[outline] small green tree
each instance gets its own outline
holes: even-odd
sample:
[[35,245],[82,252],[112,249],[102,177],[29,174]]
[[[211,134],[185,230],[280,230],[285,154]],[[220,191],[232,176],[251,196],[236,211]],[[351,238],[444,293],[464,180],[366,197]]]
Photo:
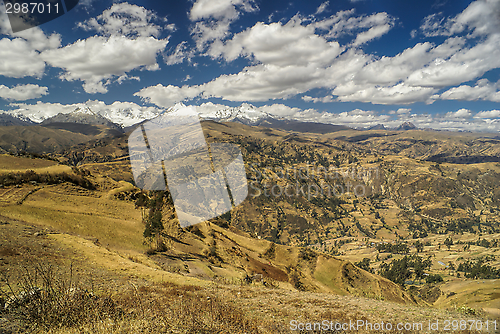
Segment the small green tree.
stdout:
[[449,251],[452,245],[453,245],[453,241],[451,237],[447,237],[445,241],[444,242],[444,243],[447,247]]
[[370,266],[370,259],[368,258],[363,258],[363,260],[355,263],[355,267],[356,266],[360,268],[371,273],[374,273],[373,269]]
[[163,191],[159,191],[154,193],[153,198],[146,202],[149,209],[148,215],[143,215],[143,222],[145,226],[144,230],[143,235],[146,240],[152,247],[156,251],[163,251],[166,247],[162,237],[162,232],[164,228],[162,220],[163,198],[164,200],[165,192]]
[[422,252],[424,248],[424,244],[417,240],[415,243],[415,245],[417,252],[418,253]]

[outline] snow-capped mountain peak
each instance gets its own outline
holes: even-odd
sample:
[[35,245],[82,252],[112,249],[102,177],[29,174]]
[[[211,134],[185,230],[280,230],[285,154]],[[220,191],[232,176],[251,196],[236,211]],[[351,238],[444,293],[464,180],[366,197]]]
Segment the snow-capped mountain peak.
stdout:
[[74,114],[85,115],[89,115],[96,116],[96,115],[90,108],[86,106],[81,106],[83,107],[78,107],[71,113]]
[[[33,105],[33,108],[27,109],[19,109],[8,113],[15,117],[36,123],[49,122],[75,122],[84,123],[87,121],[94,124],[96,119],[101,119],[100,123],[103,124],[107,121],[117,124],[123,128],[131,126],[156,117],[164,113],[167,113],[187,107],[182,101],[167,109],[160,109],[156,107],[151,107],[141,106],[134,103],[117,101],[109,105],[99,101],[89,101],[85,103],[81,103],[63,106],[59,104],[48,104],[43,106]],[[244,103],[236,107],[231,107],[208,103],[200,106],[192,106],[198,111],[201,120],[210,120],[222,122],[234,121],[250,125],[255,125],[265,119],[274,118],[278,118],[258,108],[251,104]]]
[[243,103],[238,107],[229,107],[221,109],[207,110],[200,110],[200,118],[208,120],[221,121],[238,121],[242,122],[246,124],[255,124],[263,119],[269,118],[273,118],[271,115],[263,111],[252,105],[247,103]]

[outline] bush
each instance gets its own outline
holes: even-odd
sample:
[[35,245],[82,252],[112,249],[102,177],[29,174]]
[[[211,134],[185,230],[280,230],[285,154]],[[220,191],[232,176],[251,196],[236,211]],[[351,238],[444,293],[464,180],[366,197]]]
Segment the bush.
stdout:
[[47,173],[43,174],[38,174],[32,170],[29,170],[25,172],[10,173],[4,174],[0,174],[0,184],[4,186],[9,186],[18,185],[26,183],[33,182],[51,184],[56,184],[65,182],[69,182],[89,190],[95,190],[95,187],[92,182],[85,178],[81,173],[77,174],[69,174],[64,172],[57,174],[51,174]]
[[429,274],[426,278],[426,283],[429,284],[443,282],[443,278],[438,274]]
[[48,330],[52,328],[77,327],[89,323],[95,323],[105,320],[117,320],[122,316],[122,312],[111,298],[106,296],[98,296],[73,282],[72,276],[68,279],[63,278],[50,266],[36,265],[32,268],[24,268],[17,284],[10,283],[9,277],[4,277],[4,282],[7,289],[0,291],[6,301],[5,306],[8,316],[11,320],[23,324],[31,330],[40,329]]

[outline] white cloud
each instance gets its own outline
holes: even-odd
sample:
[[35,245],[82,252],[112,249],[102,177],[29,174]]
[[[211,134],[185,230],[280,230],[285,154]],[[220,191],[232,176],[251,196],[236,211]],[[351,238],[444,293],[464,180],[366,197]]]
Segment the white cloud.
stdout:
[[84,40],[79,40],[74,43],[59,49],[42,52],[42,57],[46,62],[54,67],[60,67],[66,71],[59,78],[70,81],[79,80],[84,81],[84,90],[88,93],[105,93],[112,80],[122,80],[128,78],[127,73],[135,69],[154,71],[160,69],[156,59],[158,53],[164,49],[169,40],[158,40],[152,37],[140,37],[132,39],[122,36],[114,36],[106,37],[94,36]]
[[500,34],[490,36],[483,42],[477,44],[470,48],[463,48],[452,55],[448,59],[440,58],[436,58],[426,66],[413,72],[408,78],[407,83],[414,85],[441,87],[460,84],[460,83],[472,80],[481,76],[489,70],[500,67],[500,59],[497,55],[500,49]]
[[167,108],[172,106],[178,102],[186,101],[187,100],[191,100],[200,94],[202,92],[198,86],[186,86],[180,87],[171,85],[165,86],[158,84],[158,85],[145,88],[134,94],[134,96],[137,96],[149,103],[151,103],[161,107]]
[[232,75],[223,75],[199,87],[203,90],[203,97],[207,98],[214,97],[218,97],[232,101],[267,101],[272,99],[287,98],[309,90],[319,85],[324,76],[324,70],[313,66],[287,66],[265,65],[259,65],[248,67],[236,74]]
[[399,84],[391,86],[378,86],[368,85],[364,88],[358,85],[350,89],[354,93],[346,94],[344,87],[339,87],[333,90],[333,94],[338,95],[338,100],[344,102],[370,102],[376,104],[409,104],[418,101],[425,101],[435,93],[437,89],[426,87],[414,86],[410,86],[400,82]]
[[306,95],[302,97],[302,101],[303,100],[307,102],[320,103],[327,103],[332,102],[334,101],[334,97],[330,95],[329,95],[322,97],[313,97]]
[[487,118],[485,119],[494,118],[500,118],[500,110],[492,110],[488,111],[482,111],[478,113],[473,117],[475,118]]
[[315,29],[313,25],[305,26],[301,25],[300,20],[295,18],[283,25],[279,22],[268,24],[259,22],[252,27],[236,35],[224,45],[220,44],[213,47],[210,52],[213,56],[217,56],[221,55],[226,60],[231,61],[241,56],[245,56],[264,64],[271,64],[280,66],[295,65],[300,65],[304,66],[310,64],[324,65],[329,64],[339,55],[342,50],[338,42],[328,42],[323,38],[315,34]]
[[146,8],[124,2],[125,3],[116,3],[106,10],[100,15],[77,25],[87,31],[96,31],[104,36],[119,35],[130,37],[147,37],[151,36],[158,37],[162,28],[152,22],[157,19],[156,14]]
[[241,12],[252,12],[258,10],[253,0],[198,0],[194,3],[190,13],[190,20],[196,22],[190,31],[196,42],[198,50],[202,50],[211,42],[218,42],[230,36],[230,27],[233,22],[239,18]]
[[44,95],[48,95],[48,88],[46,87],[36,85],[32,84],[25,85],[18,85],[12,88],[10,88],[4,85],[0,85],[0,98],[10,101],[12,100],[17,101],[21,101],[38,98]]
[[40,55],[44,61],[54,67],[62,68],[64,72],[60,75],[61,80],[73,81],[78,80],[83,81],[83,87],[86,92],[91,94],[98,93],[106,93],[110,84],[114,82],[121,83],[125,80],[139,80],[139,78],[128,74],[131,70],[141,70],[154,71],[160,69],[156,57],[165,49],[169,38],[159,39],[155,38],[160,32],[161,28],[152,22],[157,18],[154,13],[142,7],[125,3],[114,4],[114,5],[95,18],[82,22],[79,26],[86,30],[94,30],[103,36],[94,35],[84,40],[80,40],[60,48],[43,51]]
[[460,119],[464,119],[469,118],[472,114],[470,110],[468,109],[462,108],[455,112],[450,112],[446,113],[445,117],[447,118]]
[[[202,98],[216,97],[232,101],[266,101],[274,99],[285,99],[317,88],[332,91],[332,95],[321,97],[302,96],[306,102],[325,102],[339,101],[381,104],[409,104],[417,102],[431,103],[437,99],[439,90],[446,86],[455,85],[478,78],[491,69],[500,67],[500,34],[492,34],[471,44],[465,36],[451,36],[438,45],[428,42],[415,44],[392,57],[385,56],[379,57],[364,53],[360,46],[388,32],[397,20],[386,13],[356,16],[353,10],[339,12],[320,21],[312,17],[303,18],[298,14],[287,22],[263,23],[259,22],[226,40],[215,40],[210,46],[206,54],[214,58],[221,58],[229,62],[245,57],[253,63],[237,73],[222,75],[195,88]],[[173,54],[165,59],[170,64],[178,63],[187,57],[182,42]],[[352,34],[352,40],[342,47],[335,39]],[[227,14],[207,14],[208,16],[227,17],[234,3],[225,2],[229,12],[219,11]],[[444,94],[442,98],[452,98],[452,91]],[[207,13],[213,13],[216,7],[207,7]],[[193,95],[180,94],[184,98]],[[496,100],[496,94],[489,99]]]
[[500,24],[498,18],[500,15],[500,2],[497,0],[478,0],[473,2],[462,12],[454,17],[444,18],[441,13],[431,14],[424,19],[420,28],[424,35],[428,37],[441,36],[450,36],[461,33],[465,31],[469,32],[470,37],[474,37],[482,35],[488,35],[493,33],[497,33],[500,28]]
[[392,24],[386,24],[382,25],[379,25],[372,27],[367,31],[359,33],[356,38],[353,44],[357,46],[368,42],[379,37],[380,37],[385,34],[392,28]]
[[399,108],[395,113],[399,115],[405,115],[409,114],[412,109],[408,108]]
[[45,71],[45,63],[42,59],[37,51],[30,47],[29,43],[22,39],[17,38],[12,40],[8,38],[4,38],[0,40],[0,59],[3,59],[0,63],[0,75],[16,78],[28,77],[30,76],[40,78],[42,77]]
[[259,111],[260,110],[271,115],[282,118],[293,118],[293,116],[298,114],[302,111],[300,108],[292,107],[282,104],[274,104],[270,105],[266,105],[259,107]]
[[93,7],[93,2],[98,1],[96,0],[79,0],[79,4],[87,10]]
[[93,100],[89,100],[84,103],[67,104],[53,103],[44,103],[39,100],[36,104],[16,103],[9,104],[13,109],[5,112],[12,115],[26,117],[37,123],[61,113],[66,114],[70,113],[79,108],[90,108],[93,112],[102,116],[125,127],[142,122],[142,121],[156,117],[163,111],[154,107],[148,107],[140,106],[132,102],[124,102],[116,101],[108,106],[104,101]]
[[174,52],[169,55],[164,57],[164,60],[167,65],[173,65],[183,63],[185,59],[186,60],[190,63],[195,54],[193,50],[188,50],[187,43],[185,40],[177,45],[174,51]]
[[[358,44],[362,44],[362,41],[366,42],[374,38],[379,37],[387,32],[390,28],[394,27],[395,19],[386,13],[384,12],[377,13],[370,15],[353,16],[355,12],[353,8],[350,10],[340,11],[326,19],[314,22],[312,24],[315,28],[327,31],[326,37],[333,39],[348,35],[358,34],[359,38]],[[372,31],[368,33],[371,29]]]
[[250,12],[256,10],[254,6],[254,1],[250,0],[198,0],[194,3],[190,13],[190,17],[191,21],[199,21],[199,20],[212,18],[219,19],[234,19],[239,16],[238,9],[246,12]]
[[329,6],[329,1],[325,1],[327,2],[323,2],[317,9],[315,13],[315,15],[321,14],[322,13],[326,11],[328,6]]
[[11,29],[8,17],[4,12],[0,12],[0,34],[6,35],[0,41],[0,75],[14,78],[31,77],[41,78],[45,71],[45,64],[43,60],[40,56],[40,51],[54,49],[60,46],[61,40],[61,35],[54,33],[48,36],[38,27],[31,28],[14,34]]
[[500,81],[495,84],[491,83],[486,79],[482,79],[477,81],[474,87],[467,85],[462,85],[458,87],[454,87],[444,92],[440,95],[435,97],[443,100],[465,100],[469,101],[484,100],[496,102],[500,102],[500,91],[498,91],[500,85]]

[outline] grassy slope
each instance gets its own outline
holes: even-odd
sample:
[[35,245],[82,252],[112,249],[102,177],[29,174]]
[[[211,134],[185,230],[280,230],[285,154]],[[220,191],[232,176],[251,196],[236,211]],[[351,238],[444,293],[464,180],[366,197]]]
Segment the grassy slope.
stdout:
[[[402,302],[414,302],[393,283],[360,270],[345,262],[326,255],[315,257],[312,261],[301,259],[297,248],[278,246],[273,258],[263,258],[262,254],[270,247],[271,242],[251,238],[246,235],[220,228],[214,224],[200,224],[203,238],[185,231],[176,231],[175,237],[170,242],[167,257],[157,256],[157,261],[164,269],[176,272],[176,268],[189,267],[186,277],[197,277],[208,278],[216,276],[231,280],[240,279],[246,274],[260,274],[271,277],[288,288],[287,267],[296,267],[303,273],[302,282],[307,288],[314,291],[347,294],[368,295],[368,289],[372,288],[372,292],[381,298]],[[95,243],[137,259],[144,259],[137,262],[149,263],[140,254],[146,250],[142,236],[141,210],[135,208],[133,202],[117,200],[114,196],[123,191],[129,191],[134,188],[124,181],[116,182],[108,178],[92,177],[99,190],[93,191],[84,189],[69,183],[55,185],[25,186],[37,190],[25,198],[21,205],[13,201],[1,208],[3,216],[60,232],[53,239],[86,254],[99,253],[91,256],[92,262],[109,269],[115,270],[118,262],[111,259],[113,254],[84,239],[94,240]],[[150,277],[149,269],[137,263],[127,270],[141,276]],[[216,243],[217,263],[210,263],[206,255],[209,247],[212,243]],[[26,168],[38,167],[33,161],[21,163],[20,159],[17,164]],[[158,269],[158,265],[153,265],[152,270]],[[176,275],[169,274],[170,279]],[[39,164],[46,163],[41,160]]]

